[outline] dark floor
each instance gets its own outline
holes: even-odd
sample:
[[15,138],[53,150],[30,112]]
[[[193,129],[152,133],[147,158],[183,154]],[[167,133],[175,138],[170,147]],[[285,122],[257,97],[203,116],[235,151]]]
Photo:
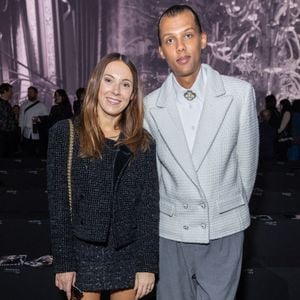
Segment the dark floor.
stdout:
[[[300,162],[290,162],[284,163],[274,162],[261,164],[259,168],[255,187],[250,204],[252,223],[245,236],[244,259],[242,274],[236,300],[300,300],[300,221],[293,216],[300,213]],[[30,159],[15,159],[5,160],[1,159],[0,164],[0,257],[10,255],[27,255],[27,262],[42,256],[51,254],[47,205],[46,176],[46,162],[42,160]],[[0,266],[0,299],[15,300],[19,299],[42,300],[53,300],[66,299],[55,287],[52,266],[36,267],[28,266],[17,262],[13,265]],[[146,298],[150,300],[156,299],[153,295]],[[190,300],[188,299],[173,299],[177,300]],[[106,296],[101,299],[107,300]]]

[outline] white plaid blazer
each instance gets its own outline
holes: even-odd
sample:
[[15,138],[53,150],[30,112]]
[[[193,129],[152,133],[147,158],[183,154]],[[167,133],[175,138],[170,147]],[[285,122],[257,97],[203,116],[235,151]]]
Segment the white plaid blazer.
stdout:
[[198,126],[192,154],[189,150],[175,102],[176,95],[172,83],[172,76],[168,77],[161,87],[150,94],[145,99],[145,126],[156,140],[158,168],[160,184],[160,236],[172,240],[193,243],[208,243],[212,239],[220,238],[243,230],[249,226],[250,220],[248,204],[255,181],[258,157],[258,147],[259,139],[255,95],[252,86],[247,82],[234,78],[221,75],[209,66],[202,64],[206,71],[207,77],[207,84],[204,105]]

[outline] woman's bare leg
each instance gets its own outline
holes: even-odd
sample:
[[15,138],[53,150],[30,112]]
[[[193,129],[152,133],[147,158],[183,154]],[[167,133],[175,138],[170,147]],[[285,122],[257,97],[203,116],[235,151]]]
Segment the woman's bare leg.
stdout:
[[113,292],[110,295],[110,300],[135,300],[136,291],[132,289],[128,289],[130,290],[124,290]]
[[101,298],[101,294],[98,292],[84,292],[83,295],[84,296],[80,299],[83,300],[100,300]]

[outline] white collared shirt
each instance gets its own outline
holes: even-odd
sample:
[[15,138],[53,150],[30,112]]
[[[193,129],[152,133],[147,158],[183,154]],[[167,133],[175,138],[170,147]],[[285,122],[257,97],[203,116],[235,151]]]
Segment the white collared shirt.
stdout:
[[[205,88],[206,82],[206,74],[205,69],[201,67],[196,79],[193,85],[190,89],[186,89],[181,86],[177,81],[173,73],[173,85],[175,90],[176,96],[176,104],[180,117],[189,149],[192,154],[193,147],[198,127],[198,125],[202,111],[204,103]],[[196,93],[196,97],[191,101],[187,100],[184,96],[184,94],[187,90],[191,90]]]
[[45,105],[45,104],[41,103],[41,102],[29,109],[24,113],[24,112],[26,108],[34,103],[28,100],[27,100],[21,105],[20,109],[19,126],[21,127],[21,131],[22,135],[23,136],[28,139],[38,140],[39,138],[39,134],[37,133],[33,133],[33,129],[32,120],[33,117],[42,116],[46,116],[49,114],[48,109]]

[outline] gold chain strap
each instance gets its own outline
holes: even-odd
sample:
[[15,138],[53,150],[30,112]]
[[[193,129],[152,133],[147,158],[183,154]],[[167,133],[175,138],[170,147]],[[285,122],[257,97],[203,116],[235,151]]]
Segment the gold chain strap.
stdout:
[[72,221],[72,187],[71,182],[72,176],[72,160],[73,156],[74,138],[74,128],[73,123],[71,119],[69,119],[69,143],[68,159],[67,164],[67,176],[68,194],[68,199],[69,203],[70,213],[71,223]]

